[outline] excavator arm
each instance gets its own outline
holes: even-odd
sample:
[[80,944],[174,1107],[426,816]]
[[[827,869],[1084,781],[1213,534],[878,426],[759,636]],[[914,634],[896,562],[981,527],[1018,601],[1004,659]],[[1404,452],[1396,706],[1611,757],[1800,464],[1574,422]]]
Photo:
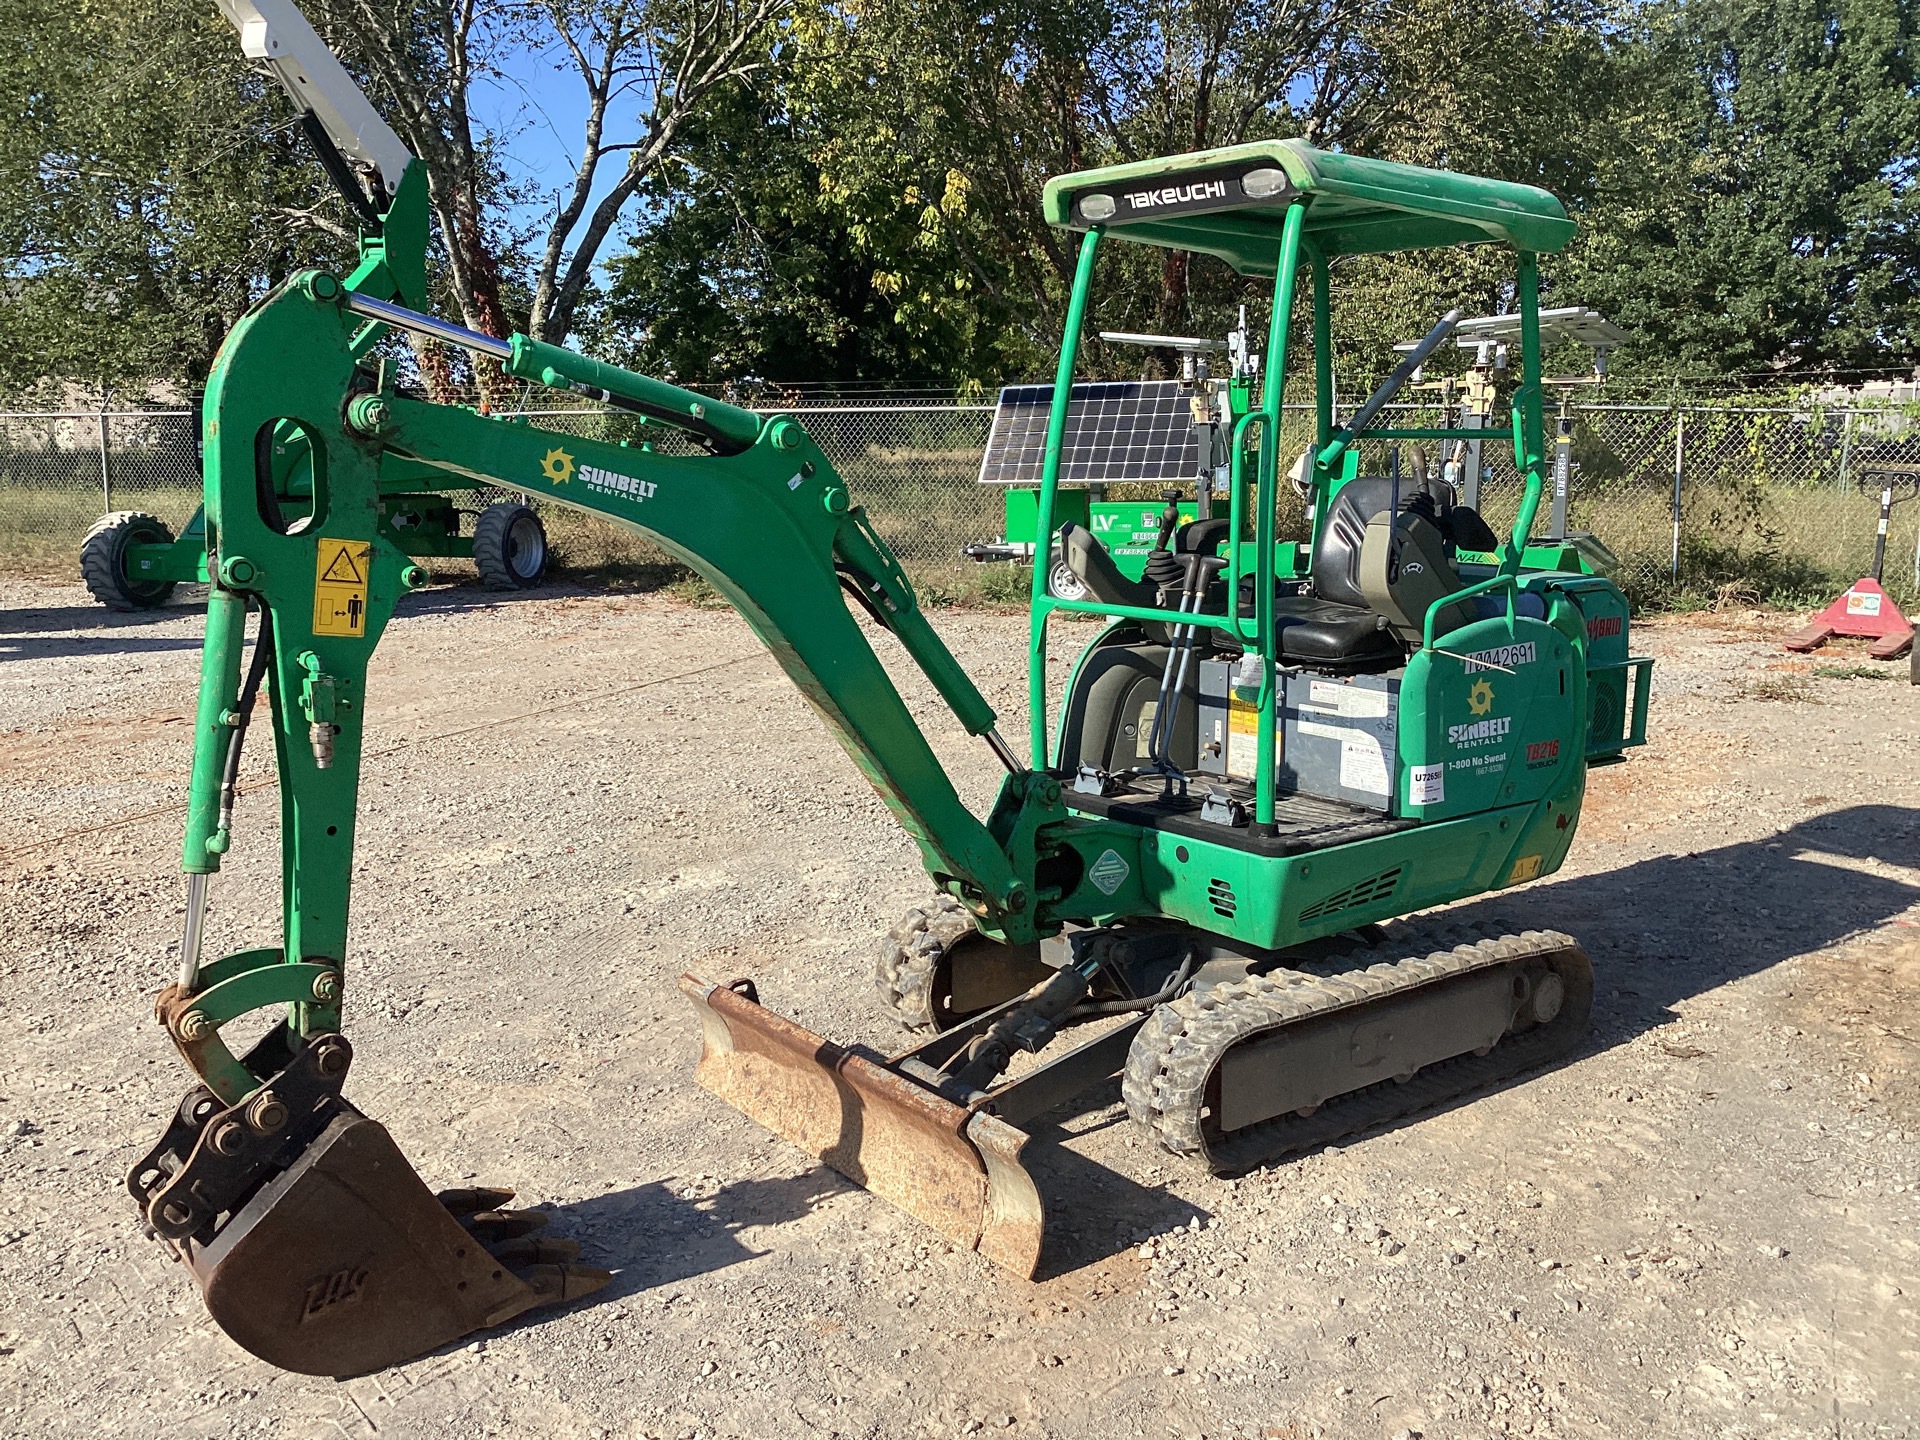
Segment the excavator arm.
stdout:
[[[400,595],[426,577],[378,532],[380,460],[395,456],[444,474],[448,488],[500,484],[611,518],[644,534],[701,573],[741,612],[919,844],[930,873],[972,908],[984,929],[1019,943],[1058,926],[1036,907],[1030,862],[1018,867],[1006,844],[1044,824],[1067,825],[1055,783],[1022,769],[994,730],[995,714],[918,609],[911,586],[826,457],[793,419],[761,416],[519,336],[503,343],[349,291],[316,272],[290,282],[237,327],[217,360],[206,402],[209,541],[217,577],[199,716],[203,740],[183,858],[189,874],[212,873],[227,842],[220,796],[229,723],[244,685],[237,625],[224,620],[251,598],[271,619],[276,725],[309,741],[282,754],[291,835],[290,882],[299,894],[347,869],[367,661]],[[367,326],[399,326],[497,352],[511,374],[614,398],[707,441],[719,453],[671,454],[640,444],[603,442],[370,389],[357,362]],[[847,592],[904,645],[970,733],[986,737],[1009,771],[994,829],[966,809],[846,603]],[[290,425],[312,450],[315,494],[311,520],[284,530],[258,484],[262,437]],[[289,905],[289,950],[337,955],[344,945],[344,895],[336,902]],[[1040,895],[1051,912],[1065,896],[1058,885]]]
[[[1131,897],[1085,880],[1109,826],[1066,814],[1057,777],[1022,768],[994,729],[995,714],[921,613],[902,570],[820,448],[791,417],[765,417],[520,336],[502,342],[351,291],[331,275],[311,271],[286,283],[235,326],[214,364],[205,404],[207,530],[212,577],[183,865],[190,882],[178,980],[159,997],[157,1015],[200,1083],[129,1184],[149,1222],[193,1268],[216,1318],[242,1344],[284,1367],[338,1374],[393,1361],[532,1305],[569,1297],[605,1280],[561,1245],[530,1253],[480,1287],[463,1266],[474,1227],[530,1224],[493,1200],[431,1196],[378,1125],[346,1103],[340,1089],[352,1051],[340,1031],[369,659],[402,596],[428,579],[381,531],[380,467],[397,459],[444,477],[446,489],[499,484],[616,520],[651,538],[711,581],[754,629],[919,845],[929,874],[969,909],[983,933],[1023,944],[1076,920],[1121,914]],[[708,1041],[702,1080],[748,1109],[821,1131],[816,1153],[912,1208],[917,1195],[949,1232],[999,1254],[1038,1247],[1038,1201],[1017,1162],[1021,1133],[924,1091],[861,1055],[835,1054],[736,995],[694,987]],[[377,335],[398,327],[483,351],[521,379],[597,396],[641,415],[643,437],[668,425],[705,442],[704,454],[588,439],[383,390],[361,360]],[[264,681],[280,783],[284,913],[281,945],[205,959],[207,889],[234,839],[238,752]],[[970,733],[985,737],[1009,772],[986,820],[967,809],[849,607],[849,595],[904,646]],[[292,434],[311,456],[311,511],[289,524],[275,501],[271,455]],[[267,1006],[286,1006],[286,1021],[244,1057],[221,1039],[229,1022]],[[350,1308],[326,1297],[378,1288],[384,1298]],[[261,616],[250,658],[244,640],[249,609]]]

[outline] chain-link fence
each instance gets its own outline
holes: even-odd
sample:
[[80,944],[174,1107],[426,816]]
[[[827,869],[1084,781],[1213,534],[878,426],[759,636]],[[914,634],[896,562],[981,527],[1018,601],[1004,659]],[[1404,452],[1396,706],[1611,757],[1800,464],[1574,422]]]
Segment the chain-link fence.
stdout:
[[[1572,407],[1567,525],[1596,534],[1621,560],[1618,578],[1639,605],[1723,599],[1812,603],[1870,569],[1883,465],[1920,469],[1920,431],[1898,412],[1679,405],[1585,405]],[[193,415],[185,410],[0,413],[0,574],[71,576],[80,539],[100,513],[147,510],[178,530],[199,503],[200,475]],[[1004,526],[1001,492],[976,480],[991,421],[991,406],[906,403],[801,407],[796,412],[924,589],[937,595],[1018,594],[1024,578],[1004,566],[978,566],[960,556],[962,544],[996,536]],[[545,506],[560,561],[578,572],[664,561],[629,531],[564,507]],[[1920,500],[1895,506],[1887,547],[1885,584],[1906,605],[1920,592]],[[1482,441],[1480,507],[1497,529],[1512,522],[1521,485],[1509,444]],[[577,409],[527,411],[536,425],[596,438],[633,439],[635,420],[619,412]],[[1310,441],[1311,411],[1288,406],[1280,446],[1283,457],[1298,453]],[[1437,424],[1432,407],[1408,406],[1386,422],[1409,427]],[[1421,446],[1430,465],[1453,457],[1442,441]],[[472,509],[508,492],[473,492]],[[1365,457],[1370,472],[1384,462],[1376,452]],[[1535,533],[1545,532],[1549,513],[1544,505]],[[1297,506],[1282,517],[1302,524]],[[1910,478],[1895,493],[1915,493]]]

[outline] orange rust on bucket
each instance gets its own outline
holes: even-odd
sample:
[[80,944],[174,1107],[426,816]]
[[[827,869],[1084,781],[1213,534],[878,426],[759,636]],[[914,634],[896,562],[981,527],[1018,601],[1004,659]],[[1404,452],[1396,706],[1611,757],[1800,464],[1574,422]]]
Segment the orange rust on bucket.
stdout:
[[702,1048],[697,1083],[843,1175],[955,1240],[1027,1279],[1038,1266],[1045,1207],[1020,1158],[1027,1134],[991,1115],[958,1105],[893,1069],[874,1053],[834,1044],[756,1003],[731,986],[709,984],[689,974],[680,983],[702,1020]]

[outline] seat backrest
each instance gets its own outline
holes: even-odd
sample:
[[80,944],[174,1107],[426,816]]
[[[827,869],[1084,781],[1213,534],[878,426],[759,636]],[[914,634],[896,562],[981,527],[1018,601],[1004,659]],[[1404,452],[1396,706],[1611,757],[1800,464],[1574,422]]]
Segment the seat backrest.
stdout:
[[[1384,617],[1403,643],[1421,644],[1427,612],[1435,603],[1461,588],[1457,573],[1448,553],[1446,536],[1423,514],[1405,510],[1390,518],[1384,510],[1369,522],[1362,547],[1359,580],[1370,609]],[[1436,639],[1472,621],[1477,615],[1471,601],[1455,601],[1434,617]]]
[[1060,527],[1059,534],[1062,557],[1066,565],[1094,597],[1104,603],[1149,608],[1155,605],[1156,588],[1148,582],[1132,580],[1121,571],[1104,545],[1086,528],[1070,521]]
[[[1323,599],[1360,608],[1371,608],[1361,585],[1361,559],[1368,523],[1392,506],[1395,481],[1391,476],[1355,478],[1340,488],[1332,501],[1310,566],[1316,594]],[[1400,511],[1429,507],[1437,511],[1447,510],[1452,500],[1451,488],[1438,481],[1419,482],[1403,476],[1399,482]]]

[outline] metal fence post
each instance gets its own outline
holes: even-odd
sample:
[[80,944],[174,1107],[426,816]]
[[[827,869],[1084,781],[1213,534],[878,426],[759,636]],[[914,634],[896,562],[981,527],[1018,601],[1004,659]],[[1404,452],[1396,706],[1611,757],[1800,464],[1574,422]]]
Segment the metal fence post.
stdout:
[[1848,489],[1849,483],[1850,457],[1855,415],[1850,408],[1843,413],[1843,436],[1837,483],[1837,489],[1844,492]]
[[99,433],[99,448],[103,502],[103,513],[110,513],[113,508],[111,498],[111,481],[108,430],[109,418],[104,397],[98,417]]
[[1670,574],[1673,581],[1678,581],[1682,519],[1682,492],[1684,468],[1684,412],[1675,407],[1675,433],[1673,467],[1672,522],[1672,540],[1670,566]]

